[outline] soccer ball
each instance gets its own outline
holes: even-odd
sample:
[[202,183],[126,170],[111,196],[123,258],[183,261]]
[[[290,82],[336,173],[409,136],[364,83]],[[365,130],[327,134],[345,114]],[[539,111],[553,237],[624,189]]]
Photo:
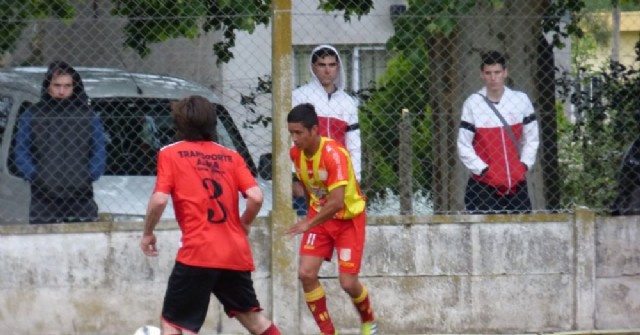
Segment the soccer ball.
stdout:
[[134,335],[161,335],[161,331],[158,327],[147,325],[146,325],[137,329]]

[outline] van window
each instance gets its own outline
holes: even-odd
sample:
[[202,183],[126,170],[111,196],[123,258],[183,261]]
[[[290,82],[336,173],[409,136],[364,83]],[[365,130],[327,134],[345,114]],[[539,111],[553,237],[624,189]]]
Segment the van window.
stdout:
[[[175,141],[176,135],[171,115],[170,104],[171,100],[167,99],[133,98],[102,98],[91,100],[90,104],[101,120],[104,127],[107,153],[107,164],[105,175],[148,176],[153,176],[156,172],[156,159],[159,149]],[[219,121],[217,125],[218,143],[224,146],[237,151],[244,157],[251,171],[255,173],[256,169],[243,142],[239,132],[224,107],[218,106],[217,110]],[[18,129],[16,124],[9,157],[9,169],[13,175],[19,175],[15,162],[15,135]],[[31,104],[21,106],[19,114],[23,113]]]
[[[176,135],[171,115],[170,100],[166,99],[136,99],[110,98],[108,99],[93,99],[91,103],[94,110],[101,118],[106,135],[107,153],[107,167],[105,175],[156,175],[156,157],[158,152],[162,147],[175,141]],[[222,122],[218,122],[217,131],[220,144],[235,150],[234,141],[232,141]]]
[[8,121],[10,112],[13,105],[13,100],[11,96],[0,95],[0,145],[2,144],[2,140]]

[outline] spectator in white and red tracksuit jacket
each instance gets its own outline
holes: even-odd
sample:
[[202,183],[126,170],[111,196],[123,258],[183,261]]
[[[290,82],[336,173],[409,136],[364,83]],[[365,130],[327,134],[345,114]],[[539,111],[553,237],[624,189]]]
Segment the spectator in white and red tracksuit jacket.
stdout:
[[[532,208],[527,188],[526,173],[534,165],[539,144],[538,124],[535,118],[533,106],[527,95],[521,92],[512,90],[505,86],[505,80],[508,75],[504,56],[496,51],[491,51],[483,55],[481,67],[481,77],[485,83],[485,87],[476,93],[470,95],[464,102],[457,143],[460,158],[471,174],[465,194],[465,210],[477,213],[518,213],[529,212]],[[516,144],[504,124],[490,107],[483,96],[489,100],[509,125],[516,139]]]
[[[319,45],[312,51],[309,64],[312,76],[308,83],[294,90],[292,94],[292,103],[294,107],[303,103],[311,103],[315,108],[319,121],[319,129],[320,135],[334,139],[348,150],[351,157],[354,170],[357,180],[361,182],[361,142],[358,115],[357,100],[344,91],[346,80],[345,70],[338,51],[331,45]],[[299,198],[304,195],[303,191],[298,182],[294,182],[293,195]],[[304,209],[296,208],[299,215],[304,215]],[[293,201],[303,207],[306,201]]]

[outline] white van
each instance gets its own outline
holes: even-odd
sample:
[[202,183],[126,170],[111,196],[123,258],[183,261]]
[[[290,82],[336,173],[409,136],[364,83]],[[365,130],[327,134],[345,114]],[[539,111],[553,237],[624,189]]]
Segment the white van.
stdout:
[[[237,151],[244,157],[266,196],[260,216],[265,216],[271,208],[271,182],[258,177],[257,168],[230,114],[221,104],[220,100],[212,91],[201,85],[184,79],[160,75],[128,72],[116,69],[76,67],[82,78],[92,109],[100,116],[106,133],[107,151],[107,168],[105,173],[94,185],[94,196],[99,208],[100,217],[110,220],[143,220],[148,199],[154,187],[156,155],[159,148],[173,141],[175,133],[170,114],[170,101],[193,95],[201,95],[218,106],[218,143]],[[47,69],[43,67],[19,67],[0,70],[0,224],[28,223],[28,211],[30,199],[30,186],[17,173],[14,150],[18,115],[40,99],[42,82]],[[173,208],[169,205],[162,218],[173,218]]]

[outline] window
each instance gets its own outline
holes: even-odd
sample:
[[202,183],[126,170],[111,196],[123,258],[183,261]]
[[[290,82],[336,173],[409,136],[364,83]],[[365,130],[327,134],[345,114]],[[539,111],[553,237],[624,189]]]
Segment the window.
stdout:
[[100,117],[105,133],[107,153],[107,166],[105,175],[155,175],[156,156],[159,149],[163,146],[171,143],[175,135],[172,125],[169,101],[158,99],[140,99],[115,98],[111,99],[96,99],[91,102],[92,108]]
[[[345,89],[349,91],[357,91],[369,87],[386,71],[387,65],[390,55],[382,45],[372,45],[368,46],[335,46],[340,54],[341,59],[345,70],[346,77]],[[294,46],[294,87],[299,87],[309,81],[311,77],[310,62],[311,53],[315,46]]]
[[388,52],[382,47],[363,47],[354,49],[353,58],[358,61],[354,61],[353,78],[354,78],[353,87],[354,91],[369,87],[373,87],[377,79],[386,72],[387,66],[387,62],[389,58]]
[[[160,149],[176,140],[176,133],[173,123],[169,100],[159,99],[134,99],[121,98],[117,99],[96,99],[91,102],[94,110],[101,118],[106,135],[107,157],[107,167],[105,175],[155,175],[157,154]],[[224,122],[217,122],[218,143],[224,146],[235,150],[236,144],[227,131]]]

